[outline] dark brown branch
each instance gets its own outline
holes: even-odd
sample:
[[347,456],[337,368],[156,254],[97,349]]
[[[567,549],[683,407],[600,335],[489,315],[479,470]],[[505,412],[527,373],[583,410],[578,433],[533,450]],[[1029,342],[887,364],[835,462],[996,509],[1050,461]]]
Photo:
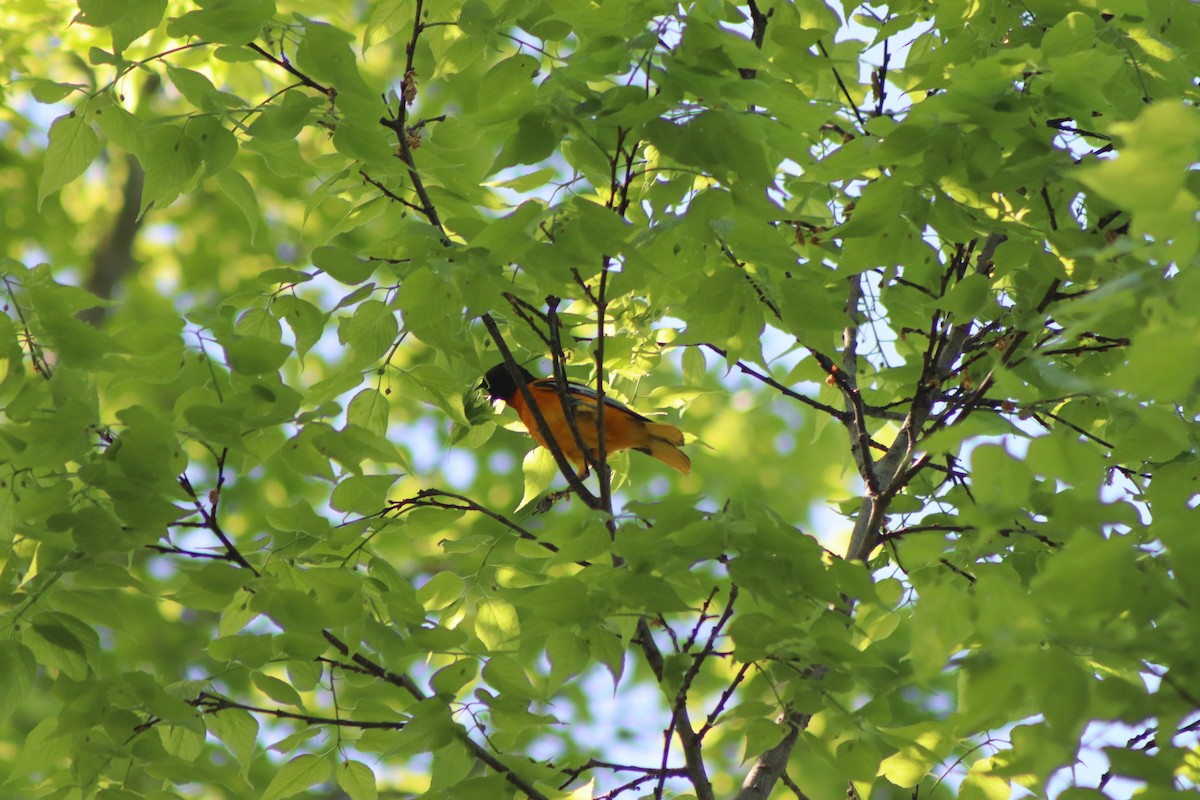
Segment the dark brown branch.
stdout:
[[[761,50],[765,37],[766,29],[770,18],[774,12],[774,8],[769,9],[764,15],[754,0],[748,0],[748,6],[751,24],[751,40],[757,49]],[[757,70],[750,68],[739,68],[739,75],[746,80],[753,80],[757,74]]]
[[890,37],[884,39],[881,67],[872,73],[872,82],[876,97],[875,117],[883,116],[887,94],[886,89],[887,74],[890,62],[890,53],[889,49]]
[[321,93],[332,101],[336,96],[336,89],[322,85],[294,67],[285,56],[276,57],[255,43],[251,42],[246,45],[247,47],[283,69],[293,76],[303,85]]
[[[526,529],[504,516],[463,495],[436,489],[425,489],[413,497],[389,502],[389,511],[401,511],[416,507],[432,507],[481,513],[506,527],[515,533],[522,539],[530,541],[551,552],[558,553],[559,549],[556,545],[543,541]],[[438,497],[451,498],[455,503],[444,502],[434,499]],[[589,567],[592,563],[585,561],[577,561],[578,566]]]
[[423,0],[416,0],[415,4],[413,25],[410,39],[406,46],[406,64],[404,76],[404,91],[394,118],[382,117],[379,124],[393,131],[399,144],[400,158],[407,168],[409,178],[420,201],[419,212],[423,214],[430,223],[439,230],[444,246],[450,246],[450,240],[446,233],[437,210],[417,169],[409,140],[410,131],[407,125],[408,106],[416,96],[416,77],[414,67],[415,49],[421,33],[424,29],[421,19],[423,12]]
[[[673,708],[671,722],[668,733],[672,730],[678,735],[684,753],[687,775],[699,800],[715,800],[711,784],[707,776],[701,750],[701,743],[693,727],[685,704]],[[646,619],[642,617],[638,622],[634,640],[640,647],[647,663],[659,684],[663,686],[665,663],[663,657],[654,641]]]
[[325,725],[361,729],[382,729],[399,730],[405,727],[406,721],[387,722],[383,721],[359,721],[317,716],[287,711],[281,709],[250,706],[204,692],[200,693],[190,704],[204,713],[218,713],[223,710],[237,709],[253,713],[267,715],[280,719],[296,720],[311,725]]
[[548,350],[552,347],[550,338],[545,334],[535,320],[539,320],[548,328],[550,324],[548,316],[543,312],[524,300],[508,292],[503,292],[502,296],[509,302],[515,312],[542,341]]
[[860,322],[859,305],[862,299],[861,275],[857,275],[848,279],[848,289],[845,313],[849,322],[843,330],[842,380],[838,385],[842,389],[850,419],[841,421],[848,423],[847,428],[852,440],[852,453],[860,474],[870,495],[878,495],[880,486],[875,471],[870,445],[870,433],[867,429],[863,398],[857,384],[857,340]]
[[708,621],[712,617],[707,613],[719,590],[719,586],[714,586],[710,593],[705,599],[697,616],[697,620],[687,638],[682,646],[676,648],[677,652],[687,652],[694,646],[704,622]]
[[1049,221],[1051,230],[1057,231],[1058,229],[1056,213],[1052,204],[1047,187],[1043,185],[1040,193],[1047,211]]
[[171,546],[155,544],[145,545],[149,549],[159,553],[173,555],[180,555],[192,558],[224,561],[236,563],[235,559],[227,552],[221,553],[213,553],[200,551],[190,550],[171,545]]
[[[855,103],[845,83],[836,67],[831,67],[834,77],[858,123],[860,127],[865,126],[865,121],[860,110]],[[818,41],[817,44],[822,56],[827,59],[831,59],[822,41]]]
[[973,584],[977,581],[976,577],[951,563],[947,558],[940,558],[938,563],[940,563],[954,573],[965,579],[970,583]]
[[423,213],[424,209],[420,206],[396,194],[378,181],[371,177],[363,170],[359,170],[360,176],[369,183],[380,191],[384,196],[393,201],[401,204],[413,210]]
[[1069,428],[1084,437],[1111,450],[1115,447],[1113,444],[1095,435],[1072,423],[1058,415],[1048,411],[1043,411],[1039,412],[1032,412],[1031,417],[1049,431],[1053,427],[1040,418],[1039,414],[1042,414]]
[[[738,593],[738,588],[736,584],[731,584],[729,598],[719,619],[712,627],[704,647],[701,652],[694,657],[685,675],[675,699],[675,707],[681,707],[686,704],[687,695],[705,660],[714,653],[716,640],[721,634],[732,615],[734,606]],[[687,652],[694,639],[690,637],[682,651]],[[707,601],[701,612],[701,618],[706,617]]]
[[1045,124],[1049,127],[1064,132],[1077,134],[1106,141],[1112,141],[1112,137],[1107,135],[1079,128],[1066,124],[1072,118],[1068,117],[1047,119]]
[[[601,464],[595,452],[587,445],[577,424],[575,409],[566,372],[566,355],[561,342],[561,323],[558,317],[557,309],[561,299],[553,295],[547,295],[546,300],[552,374],[562,413],[570,431],[576,448],[584,460],[586,470],[600,470]],[[599,420],[604,416],[600,413]]]
[[350,648],[330,631],[324,630],[321,635],[344,657],[350,658],[353,663],[367,674],[372,675],[405,690],[416,700],[424,700],[428,697],[409,676],[392,672],[386,669],[358,653],[351,653]]
[[228,450],[222,450],[217,459],[218,474],[216,486],[209,496],[209,507],[205,507],[186,473],[180,475],[177,480],[186,493],[191,499],[203,523],[202,527],[208,530],[218,539],[225,549],[230,561],[250,571],[256,578],[261,574],[241,553],[221,527],[218,518],[218,509],[221,491],[224,481],[224,466]]
[[743,663],[728,687],[724,690],[713,708],[708,715],[704,724],[697,733],[697,737],[701,739],[714,727],[737,688],[741,684],[752,665],[751,663]]
[[[484,747],[469,737],[465,730],[456,725],[455,730],[457,736],[478,760],[499,774],[531,800],[550,800],[540,791],[530,782],[518,774],[492,754]],[[417,700],[427,699],[427,695],[420,689],[410,677],[393,673],[358,653],[352,654],[348,646],[327,629],[323,634],[326,640],[344,657],[349,657],[356,666],[367,674],[373,675],[404,689]]]
[[[598,409],[597,418],[597,451],[595,455],[597,476],[599,485],[599,499],[601,506],[608,514],[606,522],[611,537],[615,537],[616,526],[612,508],[611,473],[607,460],[607,444],[605,432],[605,419],[604,406],[605,396],[604,379],[605,319],[607,312],[607,282],[609,275],[609,257],[602,256],[602,267],[597,295],[596,311],[597,317],[597,342],[595,352],[596,388]],[[621,209],[618,214],[623,213],[624,202]]]

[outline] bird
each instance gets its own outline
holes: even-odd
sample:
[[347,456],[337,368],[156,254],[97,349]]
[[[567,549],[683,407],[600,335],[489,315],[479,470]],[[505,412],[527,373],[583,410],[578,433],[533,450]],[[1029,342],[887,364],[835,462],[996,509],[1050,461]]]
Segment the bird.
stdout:
[[[680,429],[670,423],[656,423],[609,396],[603,399],[605,450],[607,454],[629,449],[648,454],[685,475],[691,472],[691,460],[678,447],[684,444],[684,436]],[[586,476],[588,468],[584,453],[579,447],[564,414],[556,382],[552,379],[539,379],[523,367],[517,367],[517,372],[527,387],[560,450],[577,469],[580,476]],[[480,387],[486,389],[492,402],[501,400],[514,409],[531,436],[544,448],[547,444],[512,375],[503,362],[487,370]],[[577,428],[584,443],[594,451],[599,442],[597,410],[600,406],[599,397],[592,388],[568,381],[567,390]]]

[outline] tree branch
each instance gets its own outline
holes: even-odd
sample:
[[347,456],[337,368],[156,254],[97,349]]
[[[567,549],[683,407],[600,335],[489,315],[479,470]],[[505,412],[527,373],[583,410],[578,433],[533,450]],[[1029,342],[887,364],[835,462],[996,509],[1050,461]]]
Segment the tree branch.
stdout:
[[204,713],[218,713],[223,710],[238,709],[253,713],[269,715],[278,719],[296,720],[311,725],[325,725],[361,729],[380,729],[399,730],[405,727],[406,721],[387,722],[383,721],[360,721],[323,717],[287,711],[275,708],[256,707],[240,703],[205,692],[201,692],[189,703]]
[[[473,756],[503,777],[531,800],[550,800],[547,796],[469,736],[461,726],[456,725],[454,729],[456,735]],[[394,673],[358,653],[351,653],[350,648],[330,631],[325,630],[322,635],[344,657],[349,657],[355,665],[366,673],[380,678],[405,690],[417,700],[427,699],[427,695],[407,676]]]

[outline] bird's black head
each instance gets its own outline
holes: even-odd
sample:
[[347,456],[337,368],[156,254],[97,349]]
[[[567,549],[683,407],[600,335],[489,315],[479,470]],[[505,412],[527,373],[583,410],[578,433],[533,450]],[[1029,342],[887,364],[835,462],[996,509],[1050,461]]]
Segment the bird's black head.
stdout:
[[[487,390],[491,401],[502,400],[509,401],[517,393],[517,386],[505,363],[500,363],[490,369],[485,373],[481,387]],[[536,379],[529,371],[522,367],[517,367],[518,372],[527,384]]]

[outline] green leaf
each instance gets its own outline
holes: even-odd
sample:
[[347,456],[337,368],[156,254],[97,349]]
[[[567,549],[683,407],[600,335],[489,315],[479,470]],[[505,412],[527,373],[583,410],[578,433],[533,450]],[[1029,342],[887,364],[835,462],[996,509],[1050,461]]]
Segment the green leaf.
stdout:
[[363,36],[363,53],[374,44],[385,41],[402,32],[410,32],[414,22],[414,0],[381,0],[372,7]]
[[127,3],[122,0],[77,0],[80,11],[78,21],[93,27],[106,27],[110,25],[126,13],[128,9]]
[[225,744],[242,767],[243,778],[247,775],[255,750],[259,726],[253,715],[241,709],[228,709],[206,716],[205,720],[208,730]]
[[237,206],[241,211],[245,218],[250,230],[250,243],[254,242],[261,216],[256,194],[249,182],[239,171],[225,170],[216,175],[217,185]]
[[787,729],[783,726],[770,719],[754,719],[748,724],[742,734],[743,743],[742,758],[743,762],[752,761],[754,757],[777,745],[787,733]]
[[548,488],[559,473],[559,469],[551,452],[547,448],[537,447],[525,455],[522,466],[524,478],[524,486],[522,498],[517,508],[523,508]]
[[13,767],[7,777],[6,783],[13,783],[15,779],[34,774],[55,766],[70,754],[73,746],[73,737],[65,730],[60,730],[62,725],[58,717],[46,717],[36,724],[25,737],[19,752],[13,760]]
[[343,317],[338,328],[338,337],[340,342],[350,347],[356,363],[364,364],[373,362],[383,356],[392,345],[398,332],[398,325],[393,311],[385,304],[376,300],[367,300],[359,305],[352,317]]
[[257,140],[269,144],[294,139],[303,127],[325,102],[322,98],[313,96],[298,90],[285,92],[280,102],[267,106],[249,125],[246,132]]
[[251,608],[251,594],[244,590],[239,590],[234,596],[223,611],[218,628],[218,635],[222,637],[234,635],[244,629],[251,621],[257,617],[258,613]]
[[188,132],[197,145],[197,152],[204,165],[204,176],[209,177],[222,175],[236,158],[239,148],[235,135],[212,117],[205,117],[194,121],[188,127]]
[[387,433],[389,412],[389,402],[386,396],[377,390],[368,388],[361,391],[351,400],[347,412],[347,422],[361,427],[383,437]]
[[618,636],[608,631],[598,628],[589,635],[589,649],[608,670],[613,680],[614,691],[619,684],[624,671],[625,663],[625,650]]
[[369,515],[378,513],[384,508],[389,490],[399,477],[398,475],[352,475],[339,483],[330,497],[330,506],[341,512]]
[[427,611],[435,611],[443,609],[461,598],[464,590],[463,580],[453,573],[446,571],[441,571],[436,574],[417,590],[417,599]]
[[275,0],[206,0],[200,9],[189,11],[180,17],[173,19],[167,26],[167,34],[174,38],[186,38],[194,36],[207,41],[238,45],[257,39],[260,30],[275,14]]
[[474,680],[478,672],[478,664],[474,659],[463,658],[448,666],[437,671],[430,680],[430,684],[433,688],[435,693],[453,698],[460,692],[462,688]]
[[113,42],[114,52],[120,54],[132,43],[160,25],[167,8],[167,0],[131,0],[121,4],[126,9],[125,13],[113,22],[110,26]]
[[340,763],[337,768],[336,775],[338,786],[349,796],[350,800],[377,800],[378,792],[374,773],[367,765],[357,761],[346,760]]
[[222,343],[229,366],[236,372],[248,375],[262,375],[275,372],[283,365],[292,351],[290,347],[281,343],[266,341],[256,336],[226,335],[223,339]]
[[116,103],[110,95],[104,94],[93,111],[95,121],[109,141],[129,153],[138,154],[143,143],[145,123],[139,118]]
[[276,297],[272,307],[273,311],[286,322],[291,329],[295,338],[297,355],[302,359],[319,340],[323,333],[327,315],[313,304],[294,295],[285,294]]
[[410,717],[399,737],[401,747],[411,752],[433,752],[449,744],[454,740],[456,727],[448,709],[438,697],[420,701],[408,710]]
[[257,689],[276,702],[303,708],[303,703],[297,691],[291,686],[283,681],[260,672],[256,671],[251,673],[251,679]]
[[183,97],[197,109],[210,112],[219,112],[242,103],[238,99],[219,91],[208,77],[200,72],[175,66],[168,62],[166,66],[167,76]]
[[453,284],[431,270],[422,267],[406,275],[400,295],[400,300],[406,326],[421,336],[425,332],[444,328],[444,322],[449,316],[452,310],[461,306]]
[[959,800],[1009,800],[1012,790],[1009,781],[998,775],[991,774],[985,769],[975,769],[980,766],[986,767],[990,766],[986,759],[974,764],[960,786],[958,796]]
[[285,507],[274,509],[267,514],[267,518],[272,525],[280,530],[300,532],[313,537],[322,538],[326,535],[330,528],[329,520],[315,511],[307,500],[302,499],[292,505]]
[[13,712],[25,702],[33,685],[36,669],[35,655],[30,649],[19,643],[11,640],[0,641],[0,722],[6,721]]
[[56,103],[75,91],[80,91],[82,87],[74,84],[66,83],[59,83],[44,79],[34,79],[30,93],[39,103],[50,104]]
[[328,780],[332,772],[328,760],[320,756],[309,754],[302,754],[290,760],[276,773],[263,795],[263,800],[281,800],[309,789]]
[[185,762],[193,762],[200,756],[204,749],[204,735],[203,730],[196,730],[190,727],[182,725],[158,725],[157,730],[165,751],[171,755]]
[[292,686],[299,691],[311,692],[316,689],[323,675],[323,665],[314,660],[301,661],[293,660],[288,662],[287,669],[287,674]]
[[487,185],[499,188],[503,188],[522,193],[531,191],[545,186],[549,179],[556,175],[558,171],[555,167],[546,167],[518,176],[488,183]]
[[590,653],[586,640],[581,639],[575,632],[563,630],[549,636],[546,643],[546,653],[551,665],[551,681],[555,684],[560,684],[584,671],[588,666]]
[[40,664],[60,670],[75,680],[85,680],[89,672],[89,655],[96,650],[98,638],[93,630],[76,618],[57,612],[49,612],[36,615],[24,632],[23,641]]
[[358,285],[369,279],[374,273],[375,265],[368,261],[361,260],[350,253],[340,248],[331,246],[324,246],[315,249],[311,255],[313,265],[324,271],[336,280],[347,285]]
[[516,609],[504,599],[493,598],[481,598],[476,605],[475,632],[484,646],[490,652],[497,652],[513,648],[520,636],[520,624]]
[[990,281],[986,276],[978,274],[971,274],[966,276],[951,289],[940,303],[945,310],[963,317],[972,317],[981,312],[990,298]]
[[376,167],[389,168],[395,157],[395,147],[389,139],[384,128],[377,124],[363,125],[348,121],[338,126],[333,139],[333,143],[337,150],[348,158]]
[[99,138],[81,114],[71,112],[53,121],[49,133],[49,146],[46,151],[45,165],[38,188],[38,208],[48,196],[79,177],[100,153]]
[[1050,728],[1068,738],[1077,736],[1085,720],[1088,708],[1090,678],[1073,658],[1058,648],[1039,654],[1036,660],[1036,668],[1032,671],[1036,681],[1034,688],[1040,700],[1040,708]]
[[[355,37],[343,29],[326,23],[305,19],[304,34],[296,53],[296,61],[301,70],[315,79],[332,83],[337,90],[337,103],[344,111],[349,110],[352,116],[357,116],[356,112],[378,114],[378,95],[370,90],[358,70],[357,59],[350,46]],[[361,109],[346,109],[346,101],[368,99],[367,105]],[[367,117],[358,121],[362,124],[367,123]]]
[[1117,157],[1080,170],[1079,180],[1106,197],[1138,213],[1164,211],[1172,205],[1183,188],[1189,165],[1195,162],[1200,154],[1200,111],[1176,102],[1163,102],[1147,106],[1134,122],[1114,124],[1112,130],[1125,140]]
[[518,118],[516,131],[505,144],[501,152],[488,170],[488,174],[494,174],[504,168],[520,164],[536,164],[548,158],[554,151],[562,136],[562,129],[552,122],[549,110],[536,108],[523,114]]
[[146,174],[141,208],[143,212],[152,204],[164,207],[171,204],[197,172],[201,164],[200,150],[195,141],[187,135],[183,127],[168,124],[152,128],[146,136],[138,155]]
[[898,751],[883,760],[879,766],[879,775],[897,787],[908,788],[915,787],[948,752],[951,742],[950,734],[929,722],[904,728],[885,731],[887,738],[900,744]]

